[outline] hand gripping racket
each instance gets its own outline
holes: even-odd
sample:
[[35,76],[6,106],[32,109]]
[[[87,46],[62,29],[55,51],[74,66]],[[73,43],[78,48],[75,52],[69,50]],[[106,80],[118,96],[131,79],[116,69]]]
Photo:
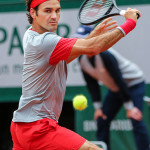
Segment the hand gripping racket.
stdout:
[[[119,9],[115,1],[116,0],[85,0],[81,6],[79,10],[78,17],[79,22],[82,24],[86,25],[90,25],[95,24],[109,17],[120,15],[124,16],[125,12],[125,10],[123,10]],[[114,7],[115,11],[114,10],[112,14],[111,12]],[[140,17],[138,13],[137,16],[138,19]]]

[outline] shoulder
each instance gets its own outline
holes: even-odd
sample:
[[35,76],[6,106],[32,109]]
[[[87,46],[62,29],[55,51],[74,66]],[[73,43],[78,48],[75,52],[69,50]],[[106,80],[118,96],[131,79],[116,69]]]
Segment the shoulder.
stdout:
[[61,37],[54,33],[50,32],[46,32],[42,34],[40,34],[36,32],[29,29],[28,29],[25,34],[23,39],[23,43],[26,44],[31,45],[29,46],[39,47],[43,45],[48,46],[51,44],[52,45],[56,45],[61,38]]

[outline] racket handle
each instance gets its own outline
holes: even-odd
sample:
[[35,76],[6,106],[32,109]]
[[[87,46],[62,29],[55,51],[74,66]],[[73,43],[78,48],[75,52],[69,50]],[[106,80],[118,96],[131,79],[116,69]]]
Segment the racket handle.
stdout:
[[136,13],[137,17],[138,20],[140,17],[139,13]]
[[[121,10],[120,13],[121,16],[124,16],[126,11],[127,10]],[[140,16],[137,12],[137,19],[141,18],[140,17]]]

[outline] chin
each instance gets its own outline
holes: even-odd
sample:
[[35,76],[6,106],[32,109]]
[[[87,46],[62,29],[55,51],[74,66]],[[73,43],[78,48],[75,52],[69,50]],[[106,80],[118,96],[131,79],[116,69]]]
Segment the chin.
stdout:
[[54,28],[50,28],[49,31],[51,32],[55,32],[57,29],[57,27],[52,27]]

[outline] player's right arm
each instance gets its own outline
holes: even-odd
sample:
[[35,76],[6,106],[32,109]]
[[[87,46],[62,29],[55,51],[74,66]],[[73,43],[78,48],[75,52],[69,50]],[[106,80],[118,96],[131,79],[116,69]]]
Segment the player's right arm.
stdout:
[[77,39],[76,43],[73,46],[68,59],[67,63],[71,62],[71,61],[79,56],[84,54],[87,55],[96,55],[104,51],[105,51],[111,47],[123,37],[124,37],[124,35],[120,30],[116,28],[116,29],[113,30],[113,31],[102,34],[98,36],[86,39]]
[[87,39],[77,39],[76,43],[73,46],[68,59],[67,63],[68,63],[79,56],[84,54],[87,55],[96,55],[102,52],[107,50],[107,49],[111,47],[117,42],[124,36],[122,32],[118,29],[116,29],[112,31],[98,36],[96,37],[91,38]]
[[[105,51],[111,47],[116,43],[123,37],[124,37],[124,34],[120,29],[116,28],[113,30],[112,31],[101,34],[101,31],[99,34],[99,31],[96,27],[87,39],[78,39],[74,45],[73,46],[68,59],[67,62],[67,63],[71,62],[74,59],[81,55],[85,54],[86,55],[96,55],[104,51]],[[135,21],[135,22],[137,21],[137,17],[136,15],[138,12],[141,16],[140,12],[135,9],[127,9],[125,16],[126,19],[130,19],[129,18]],[[107,23],[104,25],[107,26]],[[99,28],[99,25],[98,26]]]

